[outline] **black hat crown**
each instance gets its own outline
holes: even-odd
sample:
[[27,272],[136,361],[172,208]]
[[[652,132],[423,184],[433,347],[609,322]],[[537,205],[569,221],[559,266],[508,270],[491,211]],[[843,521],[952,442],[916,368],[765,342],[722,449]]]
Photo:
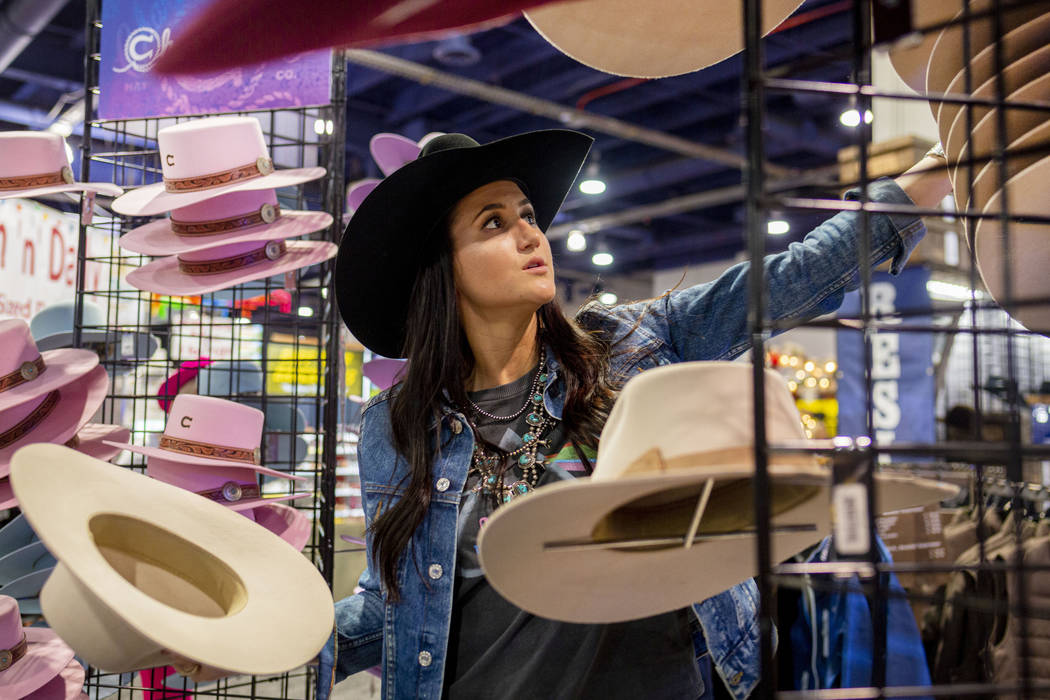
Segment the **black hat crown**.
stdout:
[[461,148],[473,148],[481,146],[478,142],[469,136],[457,133],[450,133],[437,136],[428,141],[423,147],[418,157],[420,159],[437,152]]

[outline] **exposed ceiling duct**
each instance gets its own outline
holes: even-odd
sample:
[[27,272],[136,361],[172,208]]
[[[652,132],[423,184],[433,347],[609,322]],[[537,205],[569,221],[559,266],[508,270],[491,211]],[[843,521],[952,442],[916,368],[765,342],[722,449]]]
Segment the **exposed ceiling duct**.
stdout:
[[0,6],[0,73],[7,69],[37,35],[66,4],[67,0],[12,0]]

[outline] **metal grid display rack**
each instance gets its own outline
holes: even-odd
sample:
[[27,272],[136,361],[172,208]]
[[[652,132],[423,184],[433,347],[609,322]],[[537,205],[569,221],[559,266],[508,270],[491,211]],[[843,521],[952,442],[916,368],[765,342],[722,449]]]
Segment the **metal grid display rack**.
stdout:
[[[1050,5],[1037,2],[960,2],[952,20],[911,27],[912,9],[926,0],[853,0],[853,33],[850,81],[831,84],[795,78],[805,70],[782,65],[771,71],[764,65],[761,38],[762,1],[743,0],[746,50],[743,89],[749,165],[746,174],[749,258],[758,261],[765,255],[766,222],[772,211],[860,211],[860,312],[855,318],[813,322],[809,325],[855,330],[863,337],[867,436],[875,436],[872,345],[879,331],[937,334],[942,343],[951,336],[952,356],[940,387],[942,413],[949,403],[967,403],[975,416],[968,435],[944,435],[937,442],[880,444],[867,438],[841,441],[838,448],[821,452],[833,462],[837,485],[850,480],[866,485],[867,505],[863,526],[869,534],[869,552],[819,564],[770,562],[770,516],[768,459],[789,449],[767,443],[764,427],[765,399],[762,378],[766,343],[780,327],[766,316],[766,290],[759,275],[751,277],[750,326],[753,342],[756,485],[755,498],[761,597],[763,683],[755,696],[767,698],[988,697],[1045,698],[1050,690],[1050,679],[1038,670],[1041,650],[1033,645],[1032,629],[1050,617],[1050,610],[1032,596],[1033,582],[1048,575],[1046,566],[1033,565],[1023,553],[1021,519],[1010,534],[1017,550],[1007,559],[991,559],[987,533],[978,527],[979,561],[972,565],[883,563],[875,551],[876,518],[873,476],[878,469],[894,469],[936,478],[961,478],[970,485],[970,499],[979,523],[993,507],[990,498],[1018,513],[1042,513],[1048,497],[1041,466],[1050,456],[1046,446],[1033,443],[1024,426],[1031,418],[1024,394],[1045,379],[1045,337],[1050,328],[1024,327],[999,309],[1015,313],[1050,302],[1039,295],[1023,297],[1012,290],[1018,228],[1050,224],[1046,216],[1016,216],[1017,201],[1004,192],[1000,207],[981,212],[962,207],[952,215],[963,225],[968,241],[970,300],[952,304],[936,304],[912,314],[878,315],[872,305],[871,216],[877,213],[911,213],[940,220],[945,210],[868,202],[864,187],[869,181],[871,127],[862,119],[857,129],[860,201],[847,203],[791,188],[767,175],[765,120],[773,97],[793,93],[824,97],[830,110],[850,103],[863,115],[875,101],[928,101],[959,106],[968,133],[992,107],[995,148],[960,158],[957,185],[973,193],[974,178],[990,162],[998,189],[1009,180],[1016,156],[1050,156],[1046,139],[1018,150],[1008,136],[1008,115],[1026,110],[1050,121],[1050,102],[1012,97],[1004,86],[1004,41],[1010,12],[1050,11]],[[1002,581],[1006,596],[992,597],[976,592],[954,600],[964,610],[1005,621],[1012,635],[1004,652],[1017,662],[1016,681],[1007,682],[978,673],[964,682],[934,678],[932,687],[889,687],[887,606],[896,594],[886,585],[887,572],[944,576],[963,571]],[[777,616],[775,591],[801,587],[804,575],[816,591],[844,591],[855,574],[872,613],[871,687],[799,690],[777,678],[773,621]],[[876,89],[872,84],[872,52],[901,39],[934,36],[949,27],[959,27],[964,56],[973,56],[979,22],[991,28],[995,79],[990,92],[974,95],[976,84],[967,60],[962,85],[955,92],[926,94]],[[999,253],[979,261],[972,231],[981,220],[996,222],[1003,232]],[[994,264],[1006,282],[994,300],[983,289],[978,262],[986,274]],[[924,595],[909,591],[908,599],[922,601]],[[781,630],[780,645],[790,644]]]
[[[131,427],[133,443],[144,444],[163,430],[165,416],[157,401],[158,386],[182,363],[205,356],[224,364],[231,378],[220,398],[250,401],[266,412],[273,406],[297,418],[265,427],[262,455],[265,466],[305,476],[312,497],[287,502],[305,513],[314,526],[304,552],[332,585],[336,455],[338,427],[345,416],[341,329],[331,288],[333,261],[221,291],[188,298],[162,297],[133,288],[122,279],[128,270],[149,260],[118,248],[119,235],[145,220],[122,218],[97,207],[85,206],[79,231],[74,345],[79,347],[82,331],[106,330],[117,340],[116,329],[145,332],[158,338],[160,350],[150,359],[104,361],[114,382],[100,418]],[[344,200],[345,116],[345,62],[337,51],[333,54],[331,103],[326,106],[244,113],[259,120],[271,155],[278,169],[323,165],[327,173],[323,179],[277,192],[282,208],[326,211],[333,216],[333,226],[308,238],[339,242]],[[160,181],[161,171],[156,142],[158,129],[189,118],[101,121],[92,119],[99,88],[100,0],[87,1],[85,78],[86,106],[81,164],[84,180],[111,181],[125,187]],[[89,667],[85,689],[91,698],[131,699],[153,688],[153,698],[313,698],[316,680],[313,669],[305,667],[274,677],[237,677],[196,685],[181,676],[158,672],[110,675]],[[107,324],[102,328],[85,324],[84,307],[88,303],[104,309]],[[269,494],[293,493],[291,481],[266,477],[262,492]],[[245,395],[238,383],[261,368],[262,386]],[[144,469],[143,457],[125,452],[117,462],[136,470]],[[297,461],[303,445],[306,459]]]

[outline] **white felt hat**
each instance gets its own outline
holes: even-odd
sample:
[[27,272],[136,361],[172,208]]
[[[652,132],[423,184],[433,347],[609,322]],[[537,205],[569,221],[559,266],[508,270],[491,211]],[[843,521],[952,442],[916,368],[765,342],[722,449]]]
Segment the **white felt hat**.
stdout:
[[[737,362],[692,362],[651,369],[631,379],[625,386],[602,433],[593,476],[547,485],[498,509],[480,531],[480,561],[491,584],[509,601],[533,614],[574,623],[610,623],[651,616],[701,601],[758,574],[751,479],[754,475],[751,365]],[[772,454],[769,462],[773,561],[781,561],[823,538],[831,529],[830,471],[809,454]],[[766,370],[767,440],[775,445],[828,447],[830,442],[805,441],[798,411],[781,375]],[[882,510],[889,511],[938,501],[958,491],[937,482],[878,474],[876,499]]]
[[273,533],[221,505],[130,470],[102,462],[62,446],[37,444],[22,448],[13,459],[11,480],[26,519],[59,562],[40,595],[47,622],[84,660],[105,671],[120,672],[163,665],[171,662],[170,652],[200,664],[243,674],[276,674],[299,666],[314,658],[329,637],[334,620],[333,602],[326,582],[311,562]]

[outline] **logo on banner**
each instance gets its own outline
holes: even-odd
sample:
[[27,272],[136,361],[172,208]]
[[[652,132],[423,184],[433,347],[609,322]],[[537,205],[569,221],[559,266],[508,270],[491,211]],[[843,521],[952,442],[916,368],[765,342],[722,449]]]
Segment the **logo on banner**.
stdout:
[[122,73],[132,70],[141,73],[145,73],[149,71],[163,53],[172,44],[170,27],[165,27],[160,34],[152,27],[137,27],[130,33],[124,43],[123,52],[126,65],[113,68],[113,72]]

